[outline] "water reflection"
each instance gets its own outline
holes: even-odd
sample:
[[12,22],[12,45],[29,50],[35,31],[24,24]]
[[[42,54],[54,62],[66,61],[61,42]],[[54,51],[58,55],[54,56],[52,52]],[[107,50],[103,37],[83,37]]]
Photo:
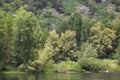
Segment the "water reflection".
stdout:
[[12,75],[0,75],[0,80],[120,80],[120,73],[95,73],[93,74],[31,74],[17,75],[18,74],[14,75],[16,74]]

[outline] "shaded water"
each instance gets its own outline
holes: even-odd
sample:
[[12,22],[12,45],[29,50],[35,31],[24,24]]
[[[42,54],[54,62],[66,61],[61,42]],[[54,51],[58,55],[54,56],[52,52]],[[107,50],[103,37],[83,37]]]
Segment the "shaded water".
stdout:
[[17,75],[13,74],[15,75],[0,75],[0,80],[120,80],[120,73],[95,73],[91,74],[36,74],[38,75],[32,74],[27,74],[21,75],[15,74]]

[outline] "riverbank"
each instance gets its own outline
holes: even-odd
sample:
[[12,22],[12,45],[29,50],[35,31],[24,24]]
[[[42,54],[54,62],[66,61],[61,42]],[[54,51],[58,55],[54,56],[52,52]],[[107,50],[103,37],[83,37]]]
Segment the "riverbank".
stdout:
[[117,60],[106,59],[100,60],[102,59],[95,59],[92,58],[88,59],[82,59],[77,62],[67,61],[63,61],[57,64],[48,65],[42,70],[46,73],[55,73],[53,72],[62,73],[107,73],[116,72],[120,72],[120,66],[117,61]]
[[0,74],[25,74],[25,72],[17,71],[2,71],[4,72],[0,72]]
[[[69,61],[63,61],[59,63],[55,64],[56,63],[50,63],[44,66],[45,67],[40,67],[42,68],[40,72],[37,71],[37,69],[32,71],[33,70],[28,69],[27,68],[25,73],[23,69],[23,72],[22,69],[15,71],[4,71],[0,73],[1,74],[18,74],[33,73],[64,73],[68,74],[71,73],[69,74],[74,73],[72,74],[77,73],[107,73],[116,72],[120,72],[120,66],[117,61],[117,60],[104,59],[104,60],[97,59],[93,59],[89,58],[91,59],[81,59],[77,62]],[[29,69],[29,66],[28,67]],[[38,72],[35,72],[36,71]]]

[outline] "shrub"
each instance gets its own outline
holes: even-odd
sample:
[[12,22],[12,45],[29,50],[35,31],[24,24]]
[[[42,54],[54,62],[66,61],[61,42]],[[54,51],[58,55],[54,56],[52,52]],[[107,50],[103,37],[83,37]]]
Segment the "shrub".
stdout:
[[27,66],[27,70],[28,72],[32,72],[39,73],[41,70],[42,72],[43,66],[43,64],[39,61],[37,60],[32,62]]
[[117,61],[118,60],[113,60],[105,59],[103,60],[90,58],[85,59],[87,58],[83,58],[79,59],[79,63],[78,61],[80,67],[85,71],[98,72],[102,72],[100,71],[104,72],[108,71],[111,72],[115,72],[118,71],[116,72],[120,71]]
[[56,71],[56,67],[54,63],[55,62],[51,60],[44,66],[43,71],[43,72],[48,73],[52,73]]
[[36,60],[32,62],[28,62],[30,63],[25,65],[26,64],[23,64],[19,65],[17,69],[19,71],[29,72],[32,73],[30,72],[37,73],[38,73],[42,71],[43,67],[43,66],[40,61]]
[[18,66],[17,70],[20,71],[25,71],[25,66],[26,65],[22,64]]
[[81,47],[81,50],[79,54],[79,58],[97,58],[98,54],[97,56],[97,50],[95,49],[94,48],[92,44],[90,43],[83,43]]
[[109,72],[116,72],[120,71],[120,70],[117,60],[113,60],[106,59],[102,60],[101,61],[102,65],[104,65]]
[[79,61],[79,65],[83,70],[88,71],[96,72],[105,70],[106,69],[104,65],[101,64],[101,61],[97,60],[98,59],[89,58],[85,59],[87,58],[81,58]]
[[68,61],[65,62],[64,60],[62,63],[61,61],[58,65],[57,63],[56,66],[57,70],[56,71],[61,73],[62,71],[62,73],[73,72],[77,72],[79,69],[78,64],[76,62]]

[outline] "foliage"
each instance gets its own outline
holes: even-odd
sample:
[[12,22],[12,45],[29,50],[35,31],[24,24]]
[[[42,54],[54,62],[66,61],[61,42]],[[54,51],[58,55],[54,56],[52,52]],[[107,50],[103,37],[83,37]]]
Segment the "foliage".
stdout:
[[56,69],[57,67],[53,60],[49,60],[49,62],[44,66],[42,71],[46,73],[51,73],[56,72]]
[[97,58],[98,54],[97,56],[97,51],[96,50],[93,46],[92,44],[88,43],[83,43],[81,47],[81,49],[78,56],[79,56],[79,60],[81,58]]
[[55,61],[57,61],[57,62],[62,60],[66,60],[64,61],[69,60],[76,61],[77,60],[77,56],[78,52],[76,48],[77,48],[75,37],[75,35],[76,35],[74,31],[71,31],[69,30],[64,33],[62,33],[58,41],[58,53],[55,54],[55,56],[53,56]]
[[91,33],[90,31],[92,27],[95,23],[96,21],[94,19],[85,17],[82,17],[82,24],[81,37],[81,43],[82,43],[86,42],[89,38]]
[[0,27],[0,58],[1,56],[0,60],[2,64],[1,64],[3,67],[4,69],[5,67],[9,62],[10,64],[11,56],[11,55],[13,51],[13,43],[12,45],[13,39],[12,41],[13,35],[13,19],[9,14],[5,15],[4,16],[4,12],[2,13],[1,11],[0,18],[1,16],[0,22],[1,20]]
[[[16,70],[35,73],[44,72],[50,73],[53,72],[63,72],[67,73],[81,70],[81,68],[86,70],[98,72],[101,71],[120,71],[119,67],[120,61],[120,29],[119,0],[90,0],[0,0],[0,71],[12,71]],[[75,12],[76,8],[87,12],[87,15],[83,13],[79,12]],[[105,61],[104,58],[110,59]],[[109,60],[113,58],[115,60]],[[78,66],[77,61],[79,64]]]
[[83,70],[88,71],[92,71],[96,72],[104,70],[103,71],[105,70],[105,66],[102,66],[100,62],[101,61],[96,60],[92,58],[86,58],[88,59],[84,58],[80,58],[82,59],[79,59],[79,65]]
[[36,27],[39,27],[36,17],[30,12],[26,12],[24,9],[20,8],[17,12],[16,16],[17,15],[14,20],[15,24],[14,26],[17,26],[15,27],[15,31],[14,35],[15,33],[14,37],[15,35],[14,40],[15,40],[14,43],[15,56],[16,55],[15,57],[17,61],[18,59],[17,63],[18,65],[22,63],[27,64],[29,60],[33,60],[34,58],[35,53],[34,55],[35,41],[35,33],[36,29],[40,29]]
[[24,72],[16,71],[4,71],[0,74],[10,75],[8,74],[26,74]]
[[78,63],[79,63],[79,65],[83,70],[87,71],[100,72],[106,72],[106,71],[110,72],[114,72],[115,70],[115,72],[119,70],[118,67],[119,69],[119,67],[116,61],[114,60],[106,60],[108,59],[103,60],[90,58],[85,59],[87,58],[81,58]]
[[101,23],[97,23],[96,25],[95,23],[95,26],[91,28],[91,32],[90,43],[94,44],[93,45],[93,47],[95,47],[97,51],[98,55],[98,58],[103,58],[112,56],[111,55],[111,53],[113,49],[112,45],[114,40],[115,40],[116,37],[115,32],[115,31],[108,28],[102,28],[102,24]]
[[[6,46],[4,42],[5,38],[4,25],[4,15],[2,14],[5,14],[1,12],[0,17],[0,63],[1,69],[2,69],[4,62],[4,57],[6,57],[5,54],[6,56],[5,49]],[[2,63],[2,61],[3,61],[3,62]]]
[[63,2],[64,10],[65,8],[64,13],[65,15],[69,15],[73,12],[75,12],[75,7],[77,6],[75,2],[75,1],[70,0],[68,1],[66,0]]
[[42,71],[43,67],[43,66],[41,62],[42,61],[36,61],[38,60],[31,62],[27,67],[27,72],[38,73],[41,71]]
[[78,68],[79,70],[78,65],[76,62],[69,61],[63,62],[65,61],[61,62],[60,63],[56,65],[57,69],[57,72],[62,73],[66,73],[75,72],[79,71]]
[[113,30],[117,31],[116,32],[117,38],[116,37],[116,42],[119,42],[120,40],[120,19],[116,18],[118,19],[114,19],[112,22],[112,26]]
[[82,26],[82,19],[80,14],[78,13],[74,13],[76,14],[71,15],[69,21],[68,20],[69,29],[75,31],[76,31],[76,35],[77,45],[80,45],[81,44],[81,40]]
[[119,65],[120,63],[120,43],[119,43],[115,51],[116,51],[115,54],[116,59],[117,58]]

